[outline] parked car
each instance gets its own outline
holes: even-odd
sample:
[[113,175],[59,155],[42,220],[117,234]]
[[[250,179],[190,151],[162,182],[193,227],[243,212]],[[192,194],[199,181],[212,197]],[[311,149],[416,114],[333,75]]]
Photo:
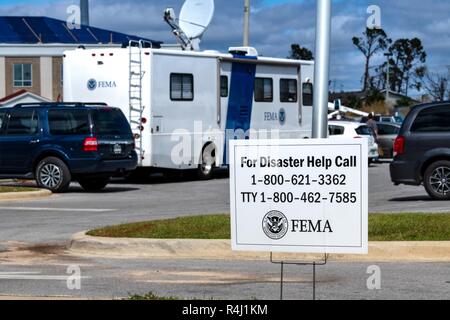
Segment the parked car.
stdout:
[[367,138],[369,141],[369,155],[368,153],[369,162],[375,162],[379,157],[378,148],[378,144],[376,143],[370,128],[367,125],[356,122],[344,121],[329,121],[329,139],[350,138]]
[[[373,119],[374,119],[374,121],[381,123],[389,123],[401,125],[402,124],[404,120],[403,119],[400,115],[389,116],[385,116],[375,115]],[[361,122],[361,123],[365,123],[368,121],[368,117],[362,117]]]
[[379,149],[383,152],[380,154],[380,158],[392,159],[394,157],[393,152],[394,154],[394,143],[401,129],[401,125],[390,123],[383,123],[377,122],[378,132],[378,138],[377,143],[378,141]]
[[398,124],[402,124],[403,120],[400,116],[375,116],[374,119],[375,121],[383,123],[389,123]]
[[419,105],[413,108],[407,116],[394,145],[394,161],[391,165],[390,169],[391,173],[391,178],[394,184],[419,185],[423,184],[427,192],[432,198],[442,200],[450,200],[450,102],[445,103],[436,103]]
[[22,104],[9,108],[0,108],[0,178],[36,179],[38,186],[56,193],[63,192],[67,190],[71,181],[77,181],[85,190],[96,191],[105,188],[110,178],[117,173],[124,173],[134,170],[137,165],[137,155],[135,151],[133,135],[127,119],[119,109],[100,104],[62,103],[45,103],[43,104]]

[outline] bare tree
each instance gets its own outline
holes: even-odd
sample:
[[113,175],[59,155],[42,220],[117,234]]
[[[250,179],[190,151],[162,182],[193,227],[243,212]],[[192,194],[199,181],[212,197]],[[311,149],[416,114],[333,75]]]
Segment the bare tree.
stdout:
[[444,101],[450,99],[450,67],[449,70],[446,74],[444,73],[438,73],[426,72],[425,79],[423,87],[426,93],[435,101]]

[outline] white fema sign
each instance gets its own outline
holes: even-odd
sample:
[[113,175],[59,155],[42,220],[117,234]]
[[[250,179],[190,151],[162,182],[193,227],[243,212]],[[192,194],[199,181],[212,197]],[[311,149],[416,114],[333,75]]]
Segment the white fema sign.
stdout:
[[318,140],[239,140],[230,142],[230,172],[232,248],[239,251],[254,251],[314,253],[368,254],[368,144],[366,139],[343,139],[338,141]]

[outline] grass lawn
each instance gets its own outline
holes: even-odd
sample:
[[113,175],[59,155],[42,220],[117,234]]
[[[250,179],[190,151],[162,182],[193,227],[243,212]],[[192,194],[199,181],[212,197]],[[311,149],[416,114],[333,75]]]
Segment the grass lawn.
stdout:
[[[230,222],[229,215],[211,215],[207,216],[203,216],[180,218],[175,219],[128,224],[116,226],[90,231],[87,235],[103,237],[143,238],[160,239],[230,239]],[[373,214],[369,215],[369,241],[450,241],[450,214],[422,214],[405,213],[401,214]]]
[[169,301],[182,300],[182,299],[175,297],[165,297],[159,296],[151,292],[150,293],[143,295],[134,295],[128,298],[128,300],[141,301],[139,300],[158,301]]
[[1,186],[0,187],[0,193],[20,192],[27,192],[34,191],[38,191],[38,190],[34,188],[20,187],[11,187],[5,186],[7,187]]

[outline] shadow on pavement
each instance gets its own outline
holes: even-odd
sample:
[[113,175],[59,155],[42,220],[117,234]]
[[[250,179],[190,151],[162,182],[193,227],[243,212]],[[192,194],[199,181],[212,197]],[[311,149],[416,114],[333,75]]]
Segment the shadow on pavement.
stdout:
[[115,193],[128,192],[141,190],[139,188],[127,187],[117,187],[113,185],[112,181],[106,188],[100,191],[93,191],[95,192],[89,191],[85,191],[84,189],[77,185],[71,186],[67,193],[73,193],[92,194],[102,194]]
[[[122,178],[113,179],[110,184],[119,184],[123,185],[125,184],[134,185],[138,184],[143,185],[154,185],[161,184],[180,183],[197,181],[201,181],[197,176],[196,171],[194,170],[180,171],[182,170],[159,170],[157,171],[141,170],[126,179]],[[229,173],[227,169],[215,169],[213,180],[224,179],[229,179]]]
[[434,202],[439,201],[431,198],[431,197],[425,195],[423,196],[419,196],[401,197],[395,198],[388,200],[391,202],[404,202],[417,201],[421,201]]

